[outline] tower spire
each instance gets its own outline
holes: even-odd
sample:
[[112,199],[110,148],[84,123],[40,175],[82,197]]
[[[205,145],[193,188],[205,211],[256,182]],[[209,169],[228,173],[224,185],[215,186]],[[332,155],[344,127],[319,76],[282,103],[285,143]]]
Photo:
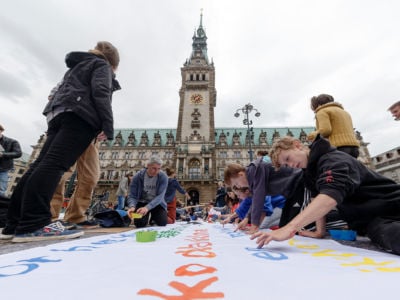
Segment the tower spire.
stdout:
[[207,50],[207,38],[206,33],[203,27],[203,9],[201,9],[200,18],[200,22],[199,27],[196,29],[192,38],[193,41],[192,46],[192,53],[190,59],[190,60],[194,58],[194,57],[199,58],[204,58],[207,64],[209,63],[208,59]]

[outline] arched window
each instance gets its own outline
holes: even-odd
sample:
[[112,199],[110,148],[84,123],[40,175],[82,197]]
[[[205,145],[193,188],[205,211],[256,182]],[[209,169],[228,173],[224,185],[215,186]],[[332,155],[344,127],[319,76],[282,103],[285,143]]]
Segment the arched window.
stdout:
[[189,163],[189,178],[192,179],[198,179],[201,177],[200,162],[200,161],[196,159],[192,159]]

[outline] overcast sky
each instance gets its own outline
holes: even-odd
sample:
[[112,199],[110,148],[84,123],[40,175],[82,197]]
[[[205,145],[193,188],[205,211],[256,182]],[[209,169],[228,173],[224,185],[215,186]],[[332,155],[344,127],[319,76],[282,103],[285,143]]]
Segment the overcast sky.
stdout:
[[193,0],[11,0],[0,0],[0,123],[6,128],[5,135],[19,140],[24,151],[31,154],[31,148],[46,129],[45,117],[41,114],[50,90],[61,78],[66,70],[64,58],[69,51],[86,51],[93,48],[98,40],[109,40],[120,50],[121,60],[117,75],[123,90],[114,93],[113,106],[116,128],[176,128],[181,80],[180,68],[190,55],[193,32],[199,25],[200,11],[203,7],[203,23],[208,39],[208,56],[214,60],[216,72],[217,106],[215,110],[216,127],[242,127],[242,120],[232,117],[237,109],[250,102],[262,113],[260,118],[253,118],[255,127],[315,126],[314,116],[309,107],[310,96],[326,93],[333,95],[353,117],[354,127],[361,133],[373,156],[397,147],[400,143],[400,122],[394,122],[387,108],[400,98],[400,42],[398,30],[400,26],[400,2],[396,0],[315,0],[248,0],[244,1],[226,0],[197,1]]

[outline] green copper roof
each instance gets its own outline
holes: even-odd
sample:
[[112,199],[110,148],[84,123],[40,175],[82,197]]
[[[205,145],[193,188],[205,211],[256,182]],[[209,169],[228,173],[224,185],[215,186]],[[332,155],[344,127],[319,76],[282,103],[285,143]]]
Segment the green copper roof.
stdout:
[[[134,142],[132,146],[139,147],[143,137],[147,137],[147,144],[143,147],[149,147],[153,146],[158,136],[160,139],[160,143],[156,146],[167,146],[168,138],[173,138],[173,145],[176,140],[176,129],[168,128],[116,128],[114,135],[114,141],[108,142],[110,147],[120,140],[120,146],[126,146],[133,137],[134,135]],[[300,138],[302,134],[307,134],[314,130],[314,127],[292,127],[270,128],[264,128],[259,127],[251,129],[254,135],[253,141],[255,145],[259,145],[260,141],[260,135],[265,134],[268,145],[271,145],[274,135],[277,134],[281,137],[292,134],[291,135],[296,138]],[[215,140],[218,145],[221,135],[226,135],[226,142],[229,146],[232,145],[233,136],[236,134],[239,138],[241,145],[246,145],[246,140],[247,128],[230,128],[227,127],[223,128],[215,128]]]

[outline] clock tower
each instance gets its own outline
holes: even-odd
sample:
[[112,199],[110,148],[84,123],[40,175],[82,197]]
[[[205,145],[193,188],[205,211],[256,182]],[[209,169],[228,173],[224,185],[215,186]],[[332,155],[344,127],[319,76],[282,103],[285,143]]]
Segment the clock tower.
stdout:
[[215,70],[212,60],[210,62],[207,52],[207,37],[202,22],[202,12],[200,18],[200,23],[192,38],[192,51],[190,56],[186,61],[181,68],[181,86],[179,92],[180,101],[179,108],[179,113],[176,136],[177,162],[178,178],[188,178],[193,184],[200,181],[202,185],[212,183],[216,174],[215,169],[215,156],[213,155],[215,146],[215,136],[214,109],[216,105]]
[[179,114],[176,140],[181,143],[190,142],[206,144],[210,143],[213,144],[215,140],[214,107],[216,106],[215,71],[213,62],[209,60],[207,52],[207,37],[202,24],[202,13],[200,19],[200,24],[197,30],[194,31],[191,56],[186,61],[181,69],[182,84],[179,92],[180,100]]

